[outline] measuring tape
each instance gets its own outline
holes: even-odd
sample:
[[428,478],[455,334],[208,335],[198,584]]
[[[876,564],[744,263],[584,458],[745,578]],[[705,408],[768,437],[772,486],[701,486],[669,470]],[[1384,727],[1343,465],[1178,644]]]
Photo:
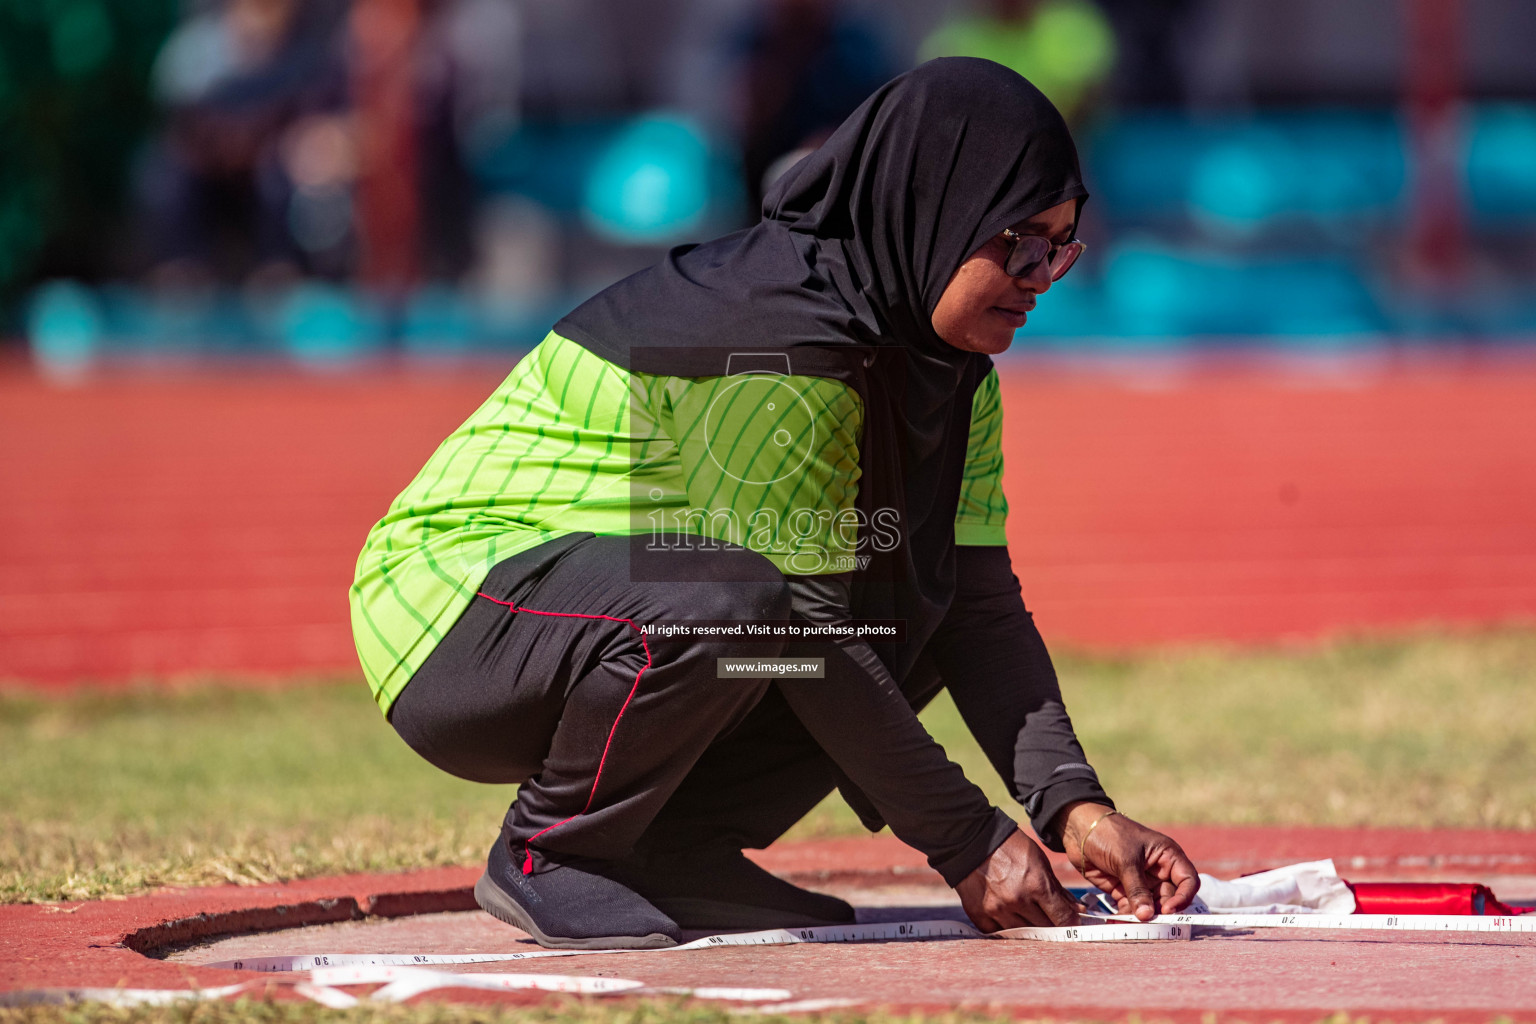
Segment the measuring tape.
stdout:
[[[1514,934],[1536,934],[1536,915],[1522,916],[1335,914],[1268,914],[1158,915],[1152,923],[1190,926],[1194,928],[1241,929],[1278,928],[1447,932]],[[1130,920],[1117,916],[1106,920]]]
[[330,954],[250,957],[198,965],[202,966],[268,972],[307,971],[331,967],[456,965],[514,961],[552,957],[677,952],[715,947],[762,946],[810,943],[836,943],[984,937],[971,924],[953,921],[922,921],[897,923],[768,930],[755,932],[712,935],[674,946],[648,950],[624,949],[543,949],[504,953],[456,954]]
[[1096,923],[1067,928],[1025,927],[1010,929],[991,936],[979,932],[970,923],[955,921],[920,921],[789,929],[712,935],[674,946],[648,950],[622,949],[545,949],[505,953],[451,954],[315,954],[253,957],[220,961],[199,966],[268,972],[307,971],[338,967],[458,965],[514,961],[548,957],[677,952],[722,947],[790,945],[794,944],[1001,938],[1062,942],[1188,939],[1190,930],[1186,923],[1169,921],[1139,922],[1084,917]]
[[1192,937],[1192,928],[1180,922],[1157,920],[1150,922],[1141,922],[1133,918],[1113,918],[1085,915],[1080,916],[1084,924],[1072,927],[1020,927],[1002,930],[980,937],[1055,942],[1180,940]]
[[1145,923],[1128,916],[1101,917],[1083,914],[1083,924],[1073,927],[1017,927],[985,936],[968,923],[956,921],[922,921],[759,931],[755,932],[712,935],[674,946],[650,950],[614,949],[547,949],[500,953],[454,954],[312,954],[256,957],[220,961],[200,966],[267,972],[311,971],[334,967],[461,965],[569,956],[680,952],[707,948],[825,943],[994,938],[1051,942],[1158,941],[1189,939],[1196,929],[1221,930],[1275,928],[1536,934],[1536,916],[1362,915],[1314,914],[1278,915],[1208,914],[1200,915],[1161,915]]
[[[600,949],[594,950],[546,949],[505,953],[453,954],[313,954],[243,958],[196,965],[259,972],[309,972],[292,991],[327,1006],[346,1009],[364,1000],[338,988],[343,985],[383,984],[364,999],[376,1002],[402,1001],[433,989],[455,987],[491,990],[529,989],[597,995],[668,994],[759,1003],[753,1012],[787,1012],[852,1004],[848,1000],[780,1002],[792,996],[788,990],[732,987],[660,988],[629,979],[551,975],[455,973],[428,969],[429,965],[462,965],[569,956],[675,952],[720,947],[954,939],[992,939],[1061,942],[1188,940],[1197,930],[1224,931],[1272,928],[1287,929],[1536,935],[1536,916],[1502,916],[1287,914],[1163,914],[1146,923],[1124,916],[1084,915],[1078,927],[1018,927],[987,935],[960,921],[923,921],[773,930],[708,936],[680,945],[653,950]],[[200,990],[58,989],[7,993],[5,1003],[99,1001],[121,1006],[162,1005],[189,1000],[221,999],[246,990],[252,982]]]

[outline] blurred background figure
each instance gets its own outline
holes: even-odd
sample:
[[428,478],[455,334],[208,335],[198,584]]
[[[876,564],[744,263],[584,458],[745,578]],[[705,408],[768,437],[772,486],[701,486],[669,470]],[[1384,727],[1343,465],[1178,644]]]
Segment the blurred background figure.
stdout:
[[732,47],[739,69],[739,123],[741,155],[748,214],[754,217],[768,185],[802,156],[818,146],[865,98],[902,68],[892,59],[878,23],[833,0],[771,0],[745,24]]
[[1190,48],[1201,40],[1203,35],[1197,22],[1204,6],[1202,0],[1100,0],[1100,6],[1108,17],[1113,34],[1111,53],[1114,63],[1114,70],[1109,88],[1114,108],[1156,107],[1181,108],[1189,102],[1188,68],[1202,57]]
[[220,0],[194,6],[164,45],[154,67],[154,93],[166,113],[166,128],[145,155],[139,174],[138,196],[147,230],[152,282],[170,286],[241,282],[252,277],[289,281],[305,273],[340,279],[353,269],[356,242],[351,229],[351,190],[357,175],[357,157],[342,44],[346,7],[332,0]]
[[458,283],[475,266],[478,256],[476,225],[481,214],[479,189],[474,169],[482,154],[512,135],[520,125],[523,79],[523,20],[517,0],[431,0],[424,4],[424,21],[419,49],[416,111],[419,122],[422,278],[427,282]]
[[[10,143],[0,154],[0,333],[61,367],[115,354],[305,353],[350,358],[384,350],[436,356],[532,345],[561,311],[680,243],[735,229],[755,217],[764,188],[883,82],[920,59],[962,53],[1006,63],[1039,85],[1072,121],[1093,195],[1085,264],[1044,303],[1018,345],[1050,349],[1276,345],[1327,350],[1536,333],[1536,301],[1524,286],[1536,264],[1536,6],[1516,0],[1099,0],[573,0],[538,5],[517,0],[61,0],[0,6],[0,119]],[[1275,294],[1308,295],[1306,303],[1275,304]]]
[[[426,0],[401,4],[331,0],[218,0],[194,9],[167,41],[154,67],[155,94],[166,113],[166,129],[146,154],[139,178],[139,199],[150,238],[151,281],[164,284],[264,282],[369,277],[368,259],[387,268],[375,272],[385,289],[404,290],[421,280],[455,282],[473,265],[476,187],[471,170],[475,150],[512,132],[518,121],[520,30],[518,7],[509,0]],[[359,244],[371,232],[371,249]]]
[[1111,25],[1101,10],[1089,0],[982,0],[979,6],[948,17],[920,44],[920,61],[945,56],[967,56],[985,58],[1007,66],[1030,80],[1056,105],[1070,125],[1080,122],[1094,104],[1100,100],[1115,63],[1116,47]]

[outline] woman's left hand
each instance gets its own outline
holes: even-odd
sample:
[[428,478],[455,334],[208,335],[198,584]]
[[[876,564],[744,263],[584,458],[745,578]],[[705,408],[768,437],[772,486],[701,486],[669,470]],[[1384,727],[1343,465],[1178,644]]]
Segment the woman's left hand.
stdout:
[[1087,880],[1113,899],[1120,914],[1132,914],[1144,922],[1161,913],[1176,913],[1188,906],[1200,887],[1196,867],[1174,840],[1100,804],[1082,801],[1068,806],[1062,813],[1066,815],[1066,826],[1061,830],[1068,857]]

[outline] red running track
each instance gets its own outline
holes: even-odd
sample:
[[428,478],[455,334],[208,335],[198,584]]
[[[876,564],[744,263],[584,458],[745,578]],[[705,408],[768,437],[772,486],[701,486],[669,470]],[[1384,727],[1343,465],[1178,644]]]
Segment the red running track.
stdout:
[[[1020,359],[1002,364],[1011,545],[1028,600],[1051,643],[1097,648],[1215,639],[1264,642],[1439,624],[1485,624],[1536,619],[1536,356],[1445,362],[1384,361],[1307,367],[1274,363],[1072,365]],[[490,392],[509,366],[313,375],[276,371],[119,371],[73,387],[54,386],[13,365],[0,371],[0,642],[0,677],[45,684],[225,673],[247,676],[356,671],[345,595],[363,535],[443,437]]]
[[[1024,1020],[1170,1021],[1179,1024],[1258,1021],[1310,1024],[1336,1012],[1360,1019],[1480,1024],[1493,1019],[1536,1023],[1536,976],[1530,969],[1536,936],[1293,931],[1209,936],[1191,942],[1019,945],[967,942],[788,946],[627,955],[600,963],[560,959],[479,965],[472,971],[620,975],[656,985],[783,985],[798,999],[853,997],[862,1013],[876,1006],[931,1015],[963,1008]],[[165,890],[117,901],[0,906],[0,1001],[21,990],[120,986],[185,990],[252,980],[253,974],[196,965],[263,955],[336,953],[460,953],[519,949],[520,934],[472,909],[477,867],[294,881],[276,885]],[[1334,857],[1348,877],[1449,878],[1494,880],[1502,894],[1532,893],[1536,833],[1204,827],[1172,830],[1202,868],[1224,876],[1290,861]],[[870,919],[954,918],[962,912],[920,853],[886,836],[775,845],[751,856],[781,878],[848,898]],[[426,998],[527,1003],[540,998],[527,992],[490,997],[456,989]],[[1049,855],[1058,877],[1070,884],[1080,881],[1060,854]],[[294,975],[265,975],[262,982],[299,981]],[[1513,890],[1489,875],[1502,869]],[[266,993],[294,997],[291,987]]]

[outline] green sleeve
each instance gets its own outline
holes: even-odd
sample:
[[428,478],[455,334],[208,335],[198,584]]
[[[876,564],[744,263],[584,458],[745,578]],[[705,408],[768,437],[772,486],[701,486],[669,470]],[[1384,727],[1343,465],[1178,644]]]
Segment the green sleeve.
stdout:
[[687,505],[668,510],[667,526],[676,532],[706,535],[739,544],[763,554],[787,575],[817,575],[855,570],[860,534],[856,500],[863,408],[856,391],[836,379],[776,374],[742,374],[726,377],[661,379],[660,424],[678,447]]
[[1008,507],[1002,486],[1003,459],[1001,445],[1003,412],[997,371],[994,367],[981,383],[975,394],[960,497],[955,522],[956,544],[967,546],[1001,546],[1007,543],[1005,527]]

